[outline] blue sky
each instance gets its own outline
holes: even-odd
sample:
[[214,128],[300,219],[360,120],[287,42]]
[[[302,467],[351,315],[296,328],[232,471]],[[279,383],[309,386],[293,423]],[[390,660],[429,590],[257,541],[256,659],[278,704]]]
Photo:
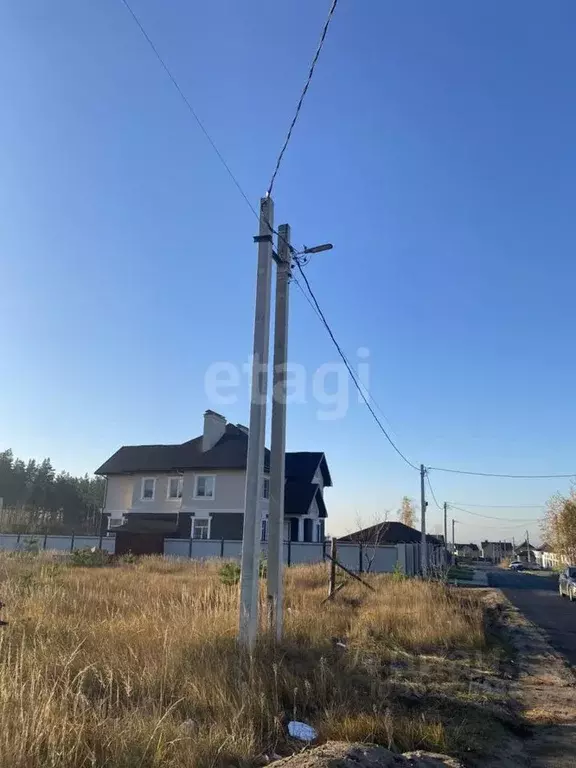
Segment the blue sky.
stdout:
[[[415,463],[494,472],[548,473],[576,471],[574,389],[574,200],[576,105],[574,87],[576,6],[568,0],[470,4],[448,0],[431,3],[341,0],[315,77],[275,188],[276,223],[291,222],[294,243],[334,242],[334,251],[313,258],[306,272],[343,347],[354,361],[358,347],[370,349],[371,391],[390,420],[392,436]],[[2,262],[3,352],[0,358],[0,444],[24,457],[49,455],[56,467],[77,472],[91,471],[121,444],[181,441],[199,434],[205,407],[204,373],[213,361],[246,362],[251,349],[255,266],[254,219],[119,0],[6,1],[0,9],[0,258]],[[255,206],[265,190],[328,9],[326,1],[131,2]],[[418,477],[391,450],[364,407],[353,398],[344,419],[319,421],[313,398],[289,410],[288,448],[325,450],[336,482],[328,497],[332,532],[343,532],[397,508],[402,495],[418,496]],[[539,504],[568,482],[493,480],[433,473],[437,499],[483,504]],[[336,358],[326,333],[296,289],[292,296],[290,356],[310,373]],[[514,521],[485,521],[459,512],[459,539],[518,537],[537,510],[483,510]],[[247,377],[236,404],[223,409],[229,420],[247,422]],[[440,523],[440,514],[430,505],[430,528]]]

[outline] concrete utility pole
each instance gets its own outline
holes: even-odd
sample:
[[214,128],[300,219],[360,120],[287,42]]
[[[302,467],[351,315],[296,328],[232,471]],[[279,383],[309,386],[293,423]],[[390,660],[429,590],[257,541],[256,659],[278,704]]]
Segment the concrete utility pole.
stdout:
[[421,565],[422,575],[426,577],[428,570],[427,540],[426,535],[426,510],[427,504],[425,492],[425,483],[426,469],[422,463],[420,467],[421,491]]
[[260,200],[260,214],[259,235],[254,239],[258,244],[257,286],[256,291],[249,433],[248,442],[240,590],[239,643],[251,652],[255,645],[258,627],[259,579],[259,556],[260,552],[262,479],[264,460],[267,392],[268,384],[268,355],[269,341],[272,257],[273,251],[272,234],[274,207],[271,197],[265,197]]
[[286,223],[278,228],[278,235],[274,333],[273,394],[271,432],[270,473],[270,489],[268,531],[267,591],[270,627],[271,633],[275,635],[277,641],[281,641],[283,618],[283,576],[285,461],[286,427],[286,377],[288,334],[289,300],[289,283],[291,272],[290,227]]
[[447,517],[448,503],[444,502],[443,506],[444,518],[444,535],[445,547],[447,551],[449,546],[448,537]]
[[454,555],[455,551],[455,520],[453,517],[452,522],[452,552]]

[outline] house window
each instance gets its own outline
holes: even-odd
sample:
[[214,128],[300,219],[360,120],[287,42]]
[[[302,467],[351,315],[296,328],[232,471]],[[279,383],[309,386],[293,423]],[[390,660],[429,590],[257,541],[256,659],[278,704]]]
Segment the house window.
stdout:
[[261,541],[265,542],[266,540],[267,542],[268,526],[268,519],[264,518],[261,523]]
[[263,480],[263,488],[262,495],[263,499],[269,499],[270,491],[270,480],[268,477],[264,477]]
[[177,477],[170,477],[168,481],[167,498],[171,500],[182,499],[183,479],[182,475]]
[[155,490],[156,478],[142,478],[142,487],[141,496],[142,500],[154,500]]
[[195,498],[214,499],[215,477],[210,475],[197,475],[195,483]]
[[315,526],[315,539],[313,539],[317,542],[322,542],[322,522],[317,522]]
[[193,518],[192,529],[192,539],[209,539],[210,529],[210,518]]

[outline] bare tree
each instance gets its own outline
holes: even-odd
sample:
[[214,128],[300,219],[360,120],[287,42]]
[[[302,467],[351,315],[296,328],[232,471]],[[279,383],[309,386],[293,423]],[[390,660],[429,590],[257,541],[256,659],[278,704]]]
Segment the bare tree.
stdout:
[[548,502],[546,511],[541,524],[541,528],[544,540],[564,562],[576,562],[576,486],[572,486],[569,496],[565,497],[558,493],[553,496]]
[[357,530],[354,534],[354,541],[358,542],[362,548],[363,571],[370,574],[377,551],[377,548],[381,542],[389,525],[388,519],[389,511],[384,511],[383,519],[374,514],[371,524],[370,523],[367,527],[358,513],[356,517],[356,522]]
[[413,500],[406,496],[404,496],[402,500],[401,507],[398,513],[399,519],[404,525],[414,528],[417,523],[416,509]]

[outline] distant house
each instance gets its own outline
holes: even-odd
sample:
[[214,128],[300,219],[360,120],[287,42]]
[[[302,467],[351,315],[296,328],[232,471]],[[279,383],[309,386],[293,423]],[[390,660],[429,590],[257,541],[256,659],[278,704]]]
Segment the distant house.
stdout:
[[[339,538],[338,541],[347,542],[357,542],[383,545],[405,543],[421,543],[421,532],[416,529],[397,521],[388,522],[384,522],[368,527]],[[442,542],[436,537],[428,534],[426,538],[428,543],[434,546],[441,546]]]
[[[242,540],[249,429],[241,425],[227,424],[226,418],[208,409],[204,415],[203,434],[185,443],[174,445],[139,445],[122,447],[96,470],[96,474],[105,476],[107,480],[104,514],[106,528],[117,533],[117,543],[124,533],[147,535],[150,540],[145,548],[162,551],[163,537],[184,538]],[[284,540],[299,542],[316,542],[324,540],[324,528],[327,511],[324,499],[324,488],[333,484],[324,452],[296,452],[286,454],[285,473],[285,509]],[[266,541],[268,532],[269,478],[270,454],[266,449],[261,481],[261,503],[262,539]]]
[[536,548],[532,545],[525,541],[516,547],[514,551],[516,559],[521,560],[527,562],[536,562]]
[[454,553],[457,557],[470,558],[476,558],[480,557],[480,549],[477,544],[471,543],[467,544],[454,544]]
[[501,562],[502,559],[510,557],[514,557],[514,553],[512,543],[501,541],[495,542],[481,541],[482,555],[484,558],[493,562]]

